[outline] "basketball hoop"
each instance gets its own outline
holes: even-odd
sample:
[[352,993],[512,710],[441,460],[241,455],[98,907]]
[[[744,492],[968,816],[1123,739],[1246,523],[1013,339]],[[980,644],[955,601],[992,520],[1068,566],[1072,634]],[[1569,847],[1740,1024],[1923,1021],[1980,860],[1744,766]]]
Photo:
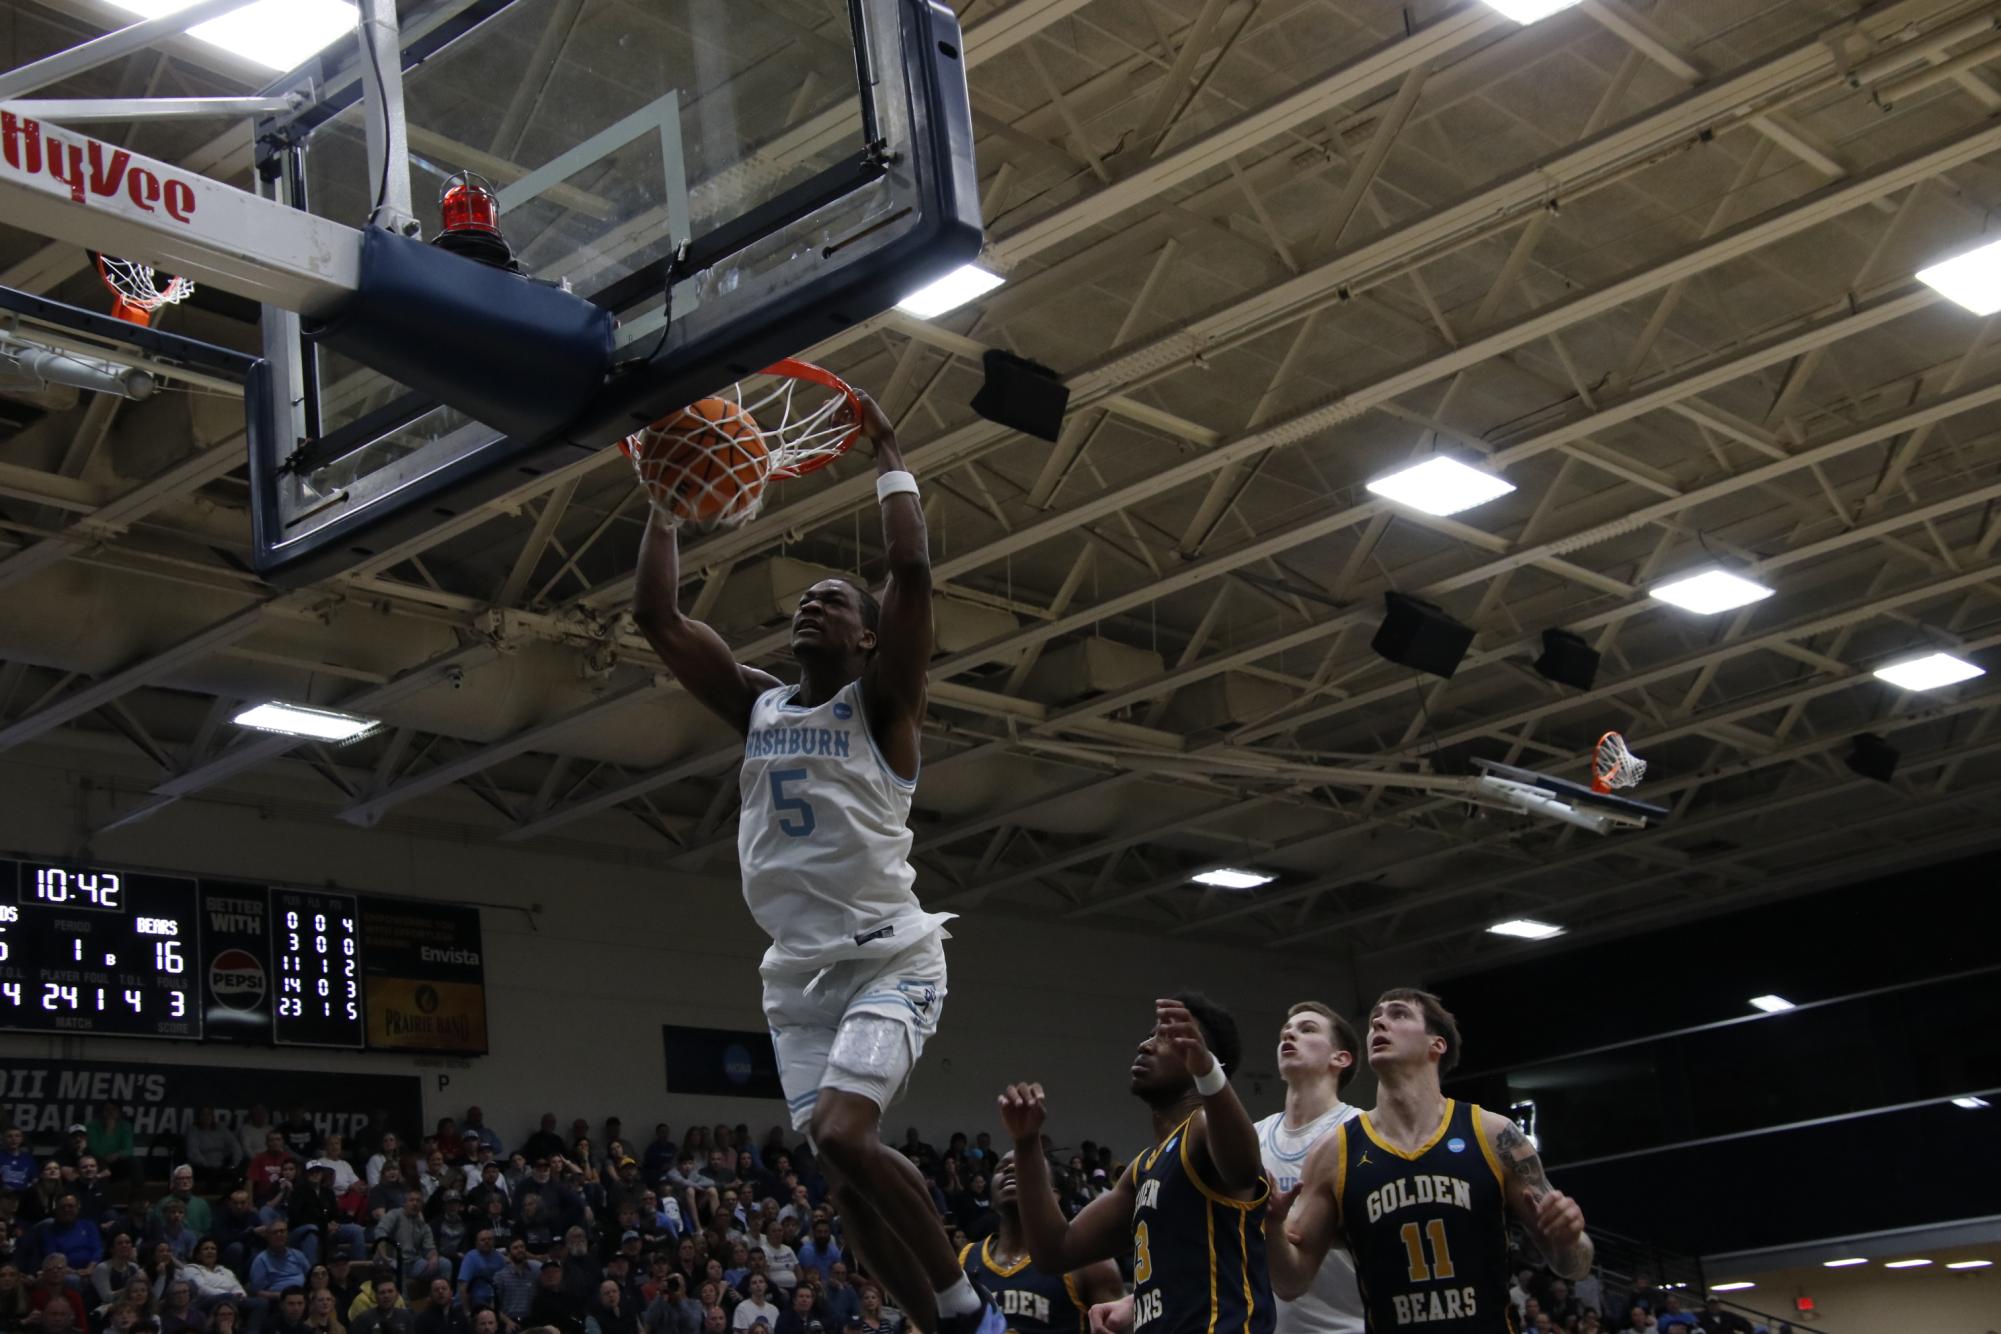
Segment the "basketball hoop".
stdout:
[[1622,735],[1616,732],[1607,732],[1599,739],[1594,752],[1591,787],[1594,791],[1602,794],[1634,786],[1645,777],[1647,763],[1629,750]]
[[769,480],[792,480],[825,467],[846,452],[862,432],[858,394],[835,374],[815,365],[789,357],[726,390],[630,434],[621,444],[655,506],[673,520],[734,526],[756,515]]
[[151,265],[93,252],[93,258],[104,285],[114,293],[113,316],[142,327],[148,327],[155,312],[163,306],[186,300],[194,292],[194,284],[185,278],[169,275],[163,288],[159,283],[160,276]]

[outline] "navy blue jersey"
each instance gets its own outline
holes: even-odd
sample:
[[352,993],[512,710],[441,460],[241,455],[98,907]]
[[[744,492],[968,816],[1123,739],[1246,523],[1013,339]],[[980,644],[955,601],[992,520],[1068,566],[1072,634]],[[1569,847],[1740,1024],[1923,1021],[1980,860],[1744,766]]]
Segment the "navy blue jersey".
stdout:
[[1275,1302],[1268,1276],[1262,1223],[1270,1186],[1261,1175],[1257,1197],[1247,1201],[1235,1200],[1209,1187],[1194,1167],[1184,1120],[1163,1142],[1138,1156],[1130,1167],[1137,1197],[1133,1216],[1135,1334],[1271,1334],[1275,1321]]
[[1482,1128],[1479,1107],[1449,1099],[1436,1132],[1413,1153],[1395,1149],[1376,1136],[1367,1113],[1337,1128],[1335,1196],[1341,1233],[1353,1257],[1369,1332],[1379,1334],[1421,1327],[1428,1334],[1514,1334],[1514,1308],[1509,1300],[1508,1231],[1502,1168]]
[[1005,1267],[995,1262],[992,1253],[992,1237],[961,1249],[959,1260],[966,1274],[985,1288],[1004,1317],[1009,1334],[1088,1334],[1088,1311],[1072,1275],[1054,1275],[1036,1268],[1026,1254]]

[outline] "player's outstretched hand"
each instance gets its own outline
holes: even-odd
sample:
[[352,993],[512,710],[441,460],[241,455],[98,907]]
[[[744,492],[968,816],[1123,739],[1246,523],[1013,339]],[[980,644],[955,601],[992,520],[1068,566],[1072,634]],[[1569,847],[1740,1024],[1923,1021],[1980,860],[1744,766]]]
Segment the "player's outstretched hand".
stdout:
[[[856,390],[855,395],[860,408],[859,422],[862,429],[862,436],[879,449],[886,446],[894,451],[897,443],[895,429],[874,399],[864,391]],[[857,418],[854,405],[843,403],[836,413],[836,423],[845,426],[856,424]]]
[[1198,1077],[1208,1074],[1215,1064],[1214,1057],[1208,1050],[1200,1027],[1185,1005],[1173,999],[1157,999],[1155,1041],[1173,1049],[1191,1075]]
[[1041,1085],[1033,1083],[1020,1083],[1008,1086],[997,1102],[1004,1128],[1016,1141],[1032,1139],[1040,1134],[1046,1118],[1045,1096]]
[[1129,1294],[1113,1301],[1094,1304],[1088,1309],[1090,1334],[1131,1334],[1134,1327],[1134,1304],[1133,1297]]
[[1585,1232],[1585,1222],[1581,1209],[1573,1199],[1562,1192],[1551,1189],[1538,1201],[1536,1209],[1536,1227],[1545,1246],[1552,1251],[1560,1251],[1575,1245]]

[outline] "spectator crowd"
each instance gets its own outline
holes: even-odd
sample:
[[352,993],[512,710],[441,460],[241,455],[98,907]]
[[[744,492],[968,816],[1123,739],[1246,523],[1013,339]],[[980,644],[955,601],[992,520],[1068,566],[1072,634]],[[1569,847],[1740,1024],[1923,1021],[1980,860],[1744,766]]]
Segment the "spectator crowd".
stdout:
[[[776,1126],[757,1142],[746,1125],[676,1129],[662,1122],[641,1143],[612,1116],[595,1127],[580,1117],[563,1132],[553,1112],[511,1149],[476,1106],[416,1137],[374,1116],[351,1137],[326,1131],[299,1105],[277,1119],[262,1105],[227,1120],[202,1107],[163,1174],[149,1172],[120,1105],[107,1103],[51,1152],[37,1152],[18,1128],[0,1132],[0,1334],[840,1334],[903,1334],[901,1317],[849,1256],[809,1145]],[[1512,1292],[1524,1334],[1749,1334],[1752,1326],[1712,1300],[1685,1312],[1681,1293],[1640,1281],[1608,1294],[1596,1275],[1575,1286],[1525,1266]],[[953,1133],[941,1151],[910,1129],[895,1147],[919,1168],[955,1247],[981,1241],[999,1227],[989,1182],[1000,1153],[988,1133]],[[1116,1180],[1124,1165],[1091,1141],[1057,1154],[1044,1140],[1063,1210],[1072,1215]]]
[[[1517,1315],[1515,1327],[1524,1334],[1773,1334],[1769,1325],[1756,1324],[1712,1294],[1704,1298],[1689,1298],[1685,1285],[1659,1284],[1643,1272],[1622,1283],[1611,1283],[1598,1271],[1575,1283],[1523,1259],[1509,1293]],[[1792,1334],[1791,1325],[1781,1324],[1777,1334]]]
[[[227,1120],[202,1107],[161,1179],[148,1169],[120,1105],[107,1103],[51,1152],[37,1152],[18,1128],[0,1136],[0,1334],[793,1334],[900,1334],[901,1318],[850,1260],[809,1146],[775,1127],[759,1143],[746,1126],[693,1127],[683,1136],[663,1122],[643,1142],[629,1138],[615,1116],[596,1126],[578,1118],[563,1132],[554,1113],[512,1148],[475,1107],[415,1137],[375,1117],[352,1136],[326,1132],[302,1106],[276,1118],[262,1105]],[[983,1239],[998,1226],[988,1181],[999,1152],[988,1134],[954,1134],[941,1152],[910,1130],[899,1148],[926,1174],[941,1221],[959,1245]],[[1109,1150],[1089,1144],[1053,1163],[1068,1212],[1102,1192],[1118,1170]]]

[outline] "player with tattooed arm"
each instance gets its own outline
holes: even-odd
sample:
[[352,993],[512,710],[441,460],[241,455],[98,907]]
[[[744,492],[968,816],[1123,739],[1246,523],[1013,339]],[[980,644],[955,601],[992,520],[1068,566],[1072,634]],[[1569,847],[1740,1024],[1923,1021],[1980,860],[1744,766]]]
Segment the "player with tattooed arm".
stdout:
[[1299,1189],[1274,1203],[1266,1220],[1271,1279],[1278,1296],[1293,1300],[1308,1289],[1332,1245],[1351,1252],[1370,1334],[1421,1328],[1429,1334],[1513,1334],[1514,1309],[1509,1300],[1509,1218],[1521,1223],[1556,1273],[1575,1280],[1591,1271],[1595,1254],[1578,1204],[1548,1184],[1537,1151],[1508,1117],[1444,1097],[1439,1081],[1456,1061],[1460,1046],[1457,1024],[1436,995],[1403,987],[1385,992],[1371,1011],[1366,1056],[1379,1084],[1376,1107],[1339,1127],[1310,1154]]

